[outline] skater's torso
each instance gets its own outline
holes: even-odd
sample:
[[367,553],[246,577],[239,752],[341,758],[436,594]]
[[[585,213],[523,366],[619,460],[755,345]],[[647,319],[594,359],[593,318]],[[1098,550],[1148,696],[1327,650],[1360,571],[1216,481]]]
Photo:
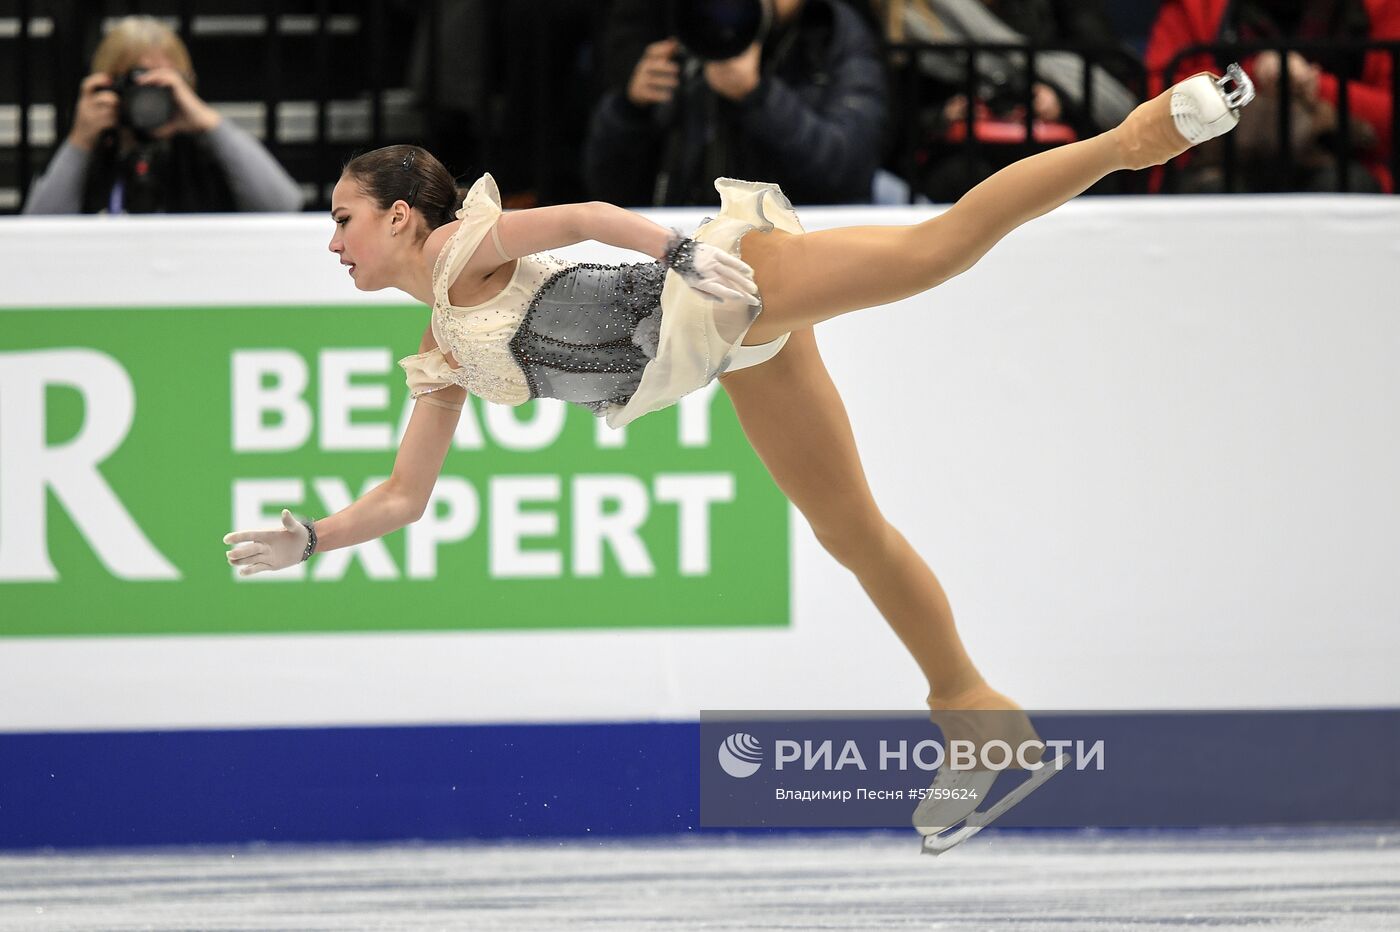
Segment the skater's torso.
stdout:
[[[481,279],[461,276],[445,289],[446,300],[434,301],[431,331],[454,381],[486,400],[515,405],[535,397],[550,397],[583,404],[598,413],[611,403],[623,403],[635,389],[647,362],[655,355],[660,322],[660,294],[666,270],[658,263],[605,265],[567,261],[545,252],[508,261]],[[433,272],[437,282],[442,271],[439,263]]]

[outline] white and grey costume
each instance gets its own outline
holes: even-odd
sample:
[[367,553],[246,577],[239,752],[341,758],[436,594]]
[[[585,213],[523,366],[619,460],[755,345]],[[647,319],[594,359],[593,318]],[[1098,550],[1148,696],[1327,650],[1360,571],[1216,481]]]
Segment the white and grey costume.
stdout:
[[[743,300],[709,301],[690,288],[679,275],[657,263],[610,265],[572,262],[544,253],[520,257],[510,282],[491,300],[471,307],[453,306],[447,290],[501,215],[499,193],[489,173],[474,183],[456,216],[462,222],[439,254],[435,267],[432,330],[438,348],[401,359],[413,397],[455,384],[488,401],[516,406],[534,398],[556,398],[583,405],[617,429],[645,413],[669,406],[722,373],[758,364],[774,356],[786,342],[787,334],[761,346],[742,346],[742,341],[761,309]],[[752,229],[803,232],[793,209],[776,185],[721,179],[715,182],[723,203],[718,216],[703,223],[693,237],[738,256],[741,237]],[[446,362],[448,353],[460,364],[455,370]]]

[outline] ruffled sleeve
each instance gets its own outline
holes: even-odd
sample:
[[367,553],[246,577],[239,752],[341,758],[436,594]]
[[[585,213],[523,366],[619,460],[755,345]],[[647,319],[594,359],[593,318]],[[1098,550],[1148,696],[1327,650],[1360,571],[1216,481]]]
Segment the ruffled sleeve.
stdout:
[[492,176],[487,172],[472,185],[456,215],[460,223],[441,251],[434,273],[434,296],[440,306],[448,305],[448,290],[482,241],[494,226],[502,213],[498,188]]
[[[488,172],[476,181],[466,195],[455,217],[461,222],[441,250],[434,268],[433,283],[435,303],[433,334],[439,339],[436,318],[438,310],[449,306],[448,289],[501,215],[499,191],[493,177]],[[428,351],[405,357],[397,362],[404,369],[409,390],[413,398],[453,385],[460,385],[470,391],[465,371],[451,368],[439,346]]]
[[413,398],[454,385],[464,384],[458,380],[457,372],[450,367],[440,349],[435,348],[427,352],[404,357],[398,361],[398,365],[405,370],[407,384]]

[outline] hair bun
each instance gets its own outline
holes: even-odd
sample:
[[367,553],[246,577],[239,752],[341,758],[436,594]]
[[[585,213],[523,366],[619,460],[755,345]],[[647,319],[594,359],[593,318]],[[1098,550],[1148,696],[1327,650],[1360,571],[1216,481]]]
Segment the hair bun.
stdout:
[[463,197],[452,176],[442,164],[426,150],[418,146],[397,145],[380,148],[354,157],[344,166],[343,174],[356,180],[362,190],[381,209],[387,209],[398,200],[404,200],[419,213],[430,230],[452,221]]

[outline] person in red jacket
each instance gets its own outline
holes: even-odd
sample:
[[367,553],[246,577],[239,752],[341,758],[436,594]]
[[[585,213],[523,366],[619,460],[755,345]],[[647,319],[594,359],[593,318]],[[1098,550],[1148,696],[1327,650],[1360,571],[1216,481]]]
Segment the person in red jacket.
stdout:
[[[1165,73],[1175,55],[1191,45],[1216,42],[1338,38],[1349,39],[1400,40],[1400,0],[1187,0],[1162,0],[1145,52],[1151,98],[1169,84],[1200,70],[1219,67],[1208,53],[1183,57],[1172,76]],[[1374,50],[1362,56],[1356,53],[1288,53],[1289,76],[1295,107],[1295,147],[1299,135],[1319,137],[1337,127],[1338,83],[1348,81],[1349,109],[1352,120],[1353,159],[1362,169],[1351,172],[1350,190],[1394,191],[1388,167],[1393,140],[1390,55]],[[1299,173],[1292,179],[1246,178],[1246,190],[1336,190],[1336,166],[1324,153],[1332,151],[1330,141],[1315,144],[1313,153],[1326,163],[1321,167],[1295,148]],[[1277,151],[1277,121],[1269,123],[1267,99],[1275,97],[1282,70],[1278,52],[1262,52],[1242,62],[1253,78],[1264,107],[1256,107],[1253,116],[1261,137],[1267,136],[1273,151]],[[1161,189],[1162,173],[1159,168],[1152,179],[1152,190]],[[1261,167],[1273,159],[1261,159]]]

